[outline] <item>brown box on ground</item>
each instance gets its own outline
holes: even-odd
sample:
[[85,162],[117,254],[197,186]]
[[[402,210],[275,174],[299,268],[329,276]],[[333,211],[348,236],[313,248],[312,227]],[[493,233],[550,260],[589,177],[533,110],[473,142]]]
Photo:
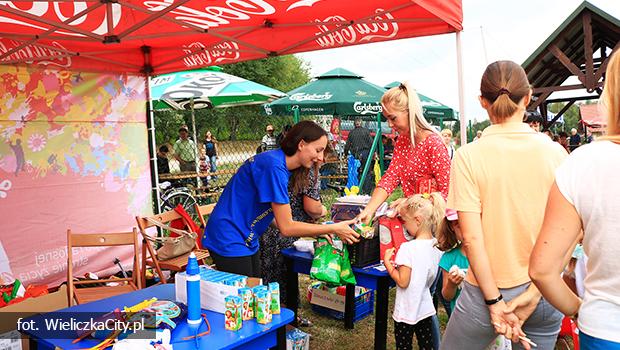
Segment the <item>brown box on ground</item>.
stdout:
[[329,292],[324,290],[318,289],[313,289],[312,292],[311,304],[325,307],[334,310],[341,312],[344,312],[345,308],[345,296]]
[[62,285],[57,291],[49,294],[34,298],[29,298],[19,303],[0,308],[0,348],[14,350],[29,350],[28,339],[22,339],[20,348],[16,342],[11,342],[11,339],[15,339],[15,335],[7,334],[17,329],[17,320],[21,317],[28,317],[36,314],[49,312],[61,309],[67,307],[67,292],[66,285]]

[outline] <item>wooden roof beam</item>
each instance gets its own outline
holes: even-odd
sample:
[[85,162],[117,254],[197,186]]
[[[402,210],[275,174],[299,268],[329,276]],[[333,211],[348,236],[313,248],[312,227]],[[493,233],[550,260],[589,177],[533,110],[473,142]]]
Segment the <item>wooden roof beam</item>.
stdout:
[[551,44],[548,49],[567,69],[581,81],[584,86],[586,86],[586,81],[585,76],[581,70],[560,50],[555,44]]
[[[607,66],[609,62],[609,57],[611,57],[611,54],[606,58],[598,69],[594,77],[596,83],[597,82],[602,78],[602,76],[606,71]],[[612,53],[617,52],[620,48],[620,41],[618,41],[618,42],[614,48],[613,47]]]
[[594,75],[593,58],[593,40],[591,20],[591,16],[590,12],[586,12],[582,17],[583,30],[584,34],[584,46],[585,68],[585,85],[588,92],[593,92]]

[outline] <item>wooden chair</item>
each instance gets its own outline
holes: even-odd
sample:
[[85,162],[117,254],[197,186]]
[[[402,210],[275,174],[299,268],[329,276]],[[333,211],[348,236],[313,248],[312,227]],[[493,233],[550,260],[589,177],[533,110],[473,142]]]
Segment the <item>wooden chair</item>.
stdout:
[[[140,274],[138,259],[138,246],[137,231],[134,227],[132,232],[110,233],[93,233],[77,234],[68,229],[67,232],[68,260],[67,272],[68,292],[68,305],[71,307],[73,298],[79,304],[86,303],[116,295],[122,294],[137,290],[142,286],[138,277]],[[93,280],[74,281],[73,270],[73,256],[72,252],[74,247],[115,247],[117,246],[133,246],[134,255],[133,264],[132,277],[124,278],[113,278]],[[83,288],[76,288],[76,286],[82,285],[107,283],[109,282],[116,282],[121,284],[117,286],[102,286]]]
[[[186,269],[189,253],[184,254],[174,258],[166,260],[158,259],[156,251],[152,241],[147,238],[147,228],[158,226],[150,221],[154,220],[164,225],[169,225],[172,221],[183,218],[175,210],[170,210],[165,212],[147,217],[141,217],[137,216],[136,219],[140,232],[143,238],[142,253],[142,284],[146,286],[146,267],[149,266],[154,268],[160,280],[160,283],[167,283],[162,270],[168,270],[176,272],[184,271]],[[193,251],[196,256],[198,261],[205,263],[205,259],[209,256],[209,252],[205,249],[199,249],[197,243]],[[202,233],[197,232],[199,238]],[[201,222],[205,221],[201,217]],[[195,209],[198,209],[197,204]]]
[[203,232],[206,225],[206,221],[204,217],[210,215],[215,207],[215,204],[211,204],[199,206],[195,203],[195,211],[198,215],[200,227]]

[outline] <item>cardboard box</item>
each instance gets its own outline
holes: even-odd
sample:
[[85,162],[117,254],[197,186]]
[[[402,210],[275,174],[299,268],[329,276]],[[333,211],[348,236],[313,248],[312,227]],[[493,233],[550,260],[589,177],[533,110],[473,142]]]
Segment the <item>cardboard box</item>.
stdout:
[[0,349],[21,350],[29,350],[28,339],[23,339],[19,342],[14,341],[19,334],[16,330],[17,324],[17,320],[21,317],[28,317],[37,314],[54,311],[68,307],[67,289],[65,285],[61,285],[58,291],[49,294],[34,298],[29,298],[19,303],[0,308]]
[[[221,313],[225,313],[225,298],[230,295],[237,296],[239,287],[226,285],[219,283],[202,280],[200,282],[200,288],[201,308],[212,311]],[[187,303],[186,284],[186,278],[185,274],[177,273],[175,276],[175,295],[176,301]],[[262,279],[249,277],[247,280],[247,287],[253,287],[262,284]]]
[[310,303],[316,305],[322,306],[327,308],[341,312],[345,312],[345,296],[329,292],[329,291],[318,289],[312,289],[312,297]]

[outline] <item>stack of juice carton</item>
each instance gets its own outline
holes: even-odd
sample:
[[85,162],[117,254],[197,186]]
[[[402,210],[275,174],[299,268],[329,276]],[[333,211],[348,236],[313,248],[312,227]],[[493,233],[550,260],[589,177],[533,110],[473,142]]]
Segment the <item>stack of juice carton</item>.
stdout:
[[262,324],[271,323],[273,314],[280,314],[280,298],[279,283],[273,282],[268,285],[259,285],[252,288],[246,287],[239,288],[237,296],[227,296],[225,299],[225,328],[229,330],[237,330],[241,329],[243,321],[248,321],[256,318],[257,323]]

